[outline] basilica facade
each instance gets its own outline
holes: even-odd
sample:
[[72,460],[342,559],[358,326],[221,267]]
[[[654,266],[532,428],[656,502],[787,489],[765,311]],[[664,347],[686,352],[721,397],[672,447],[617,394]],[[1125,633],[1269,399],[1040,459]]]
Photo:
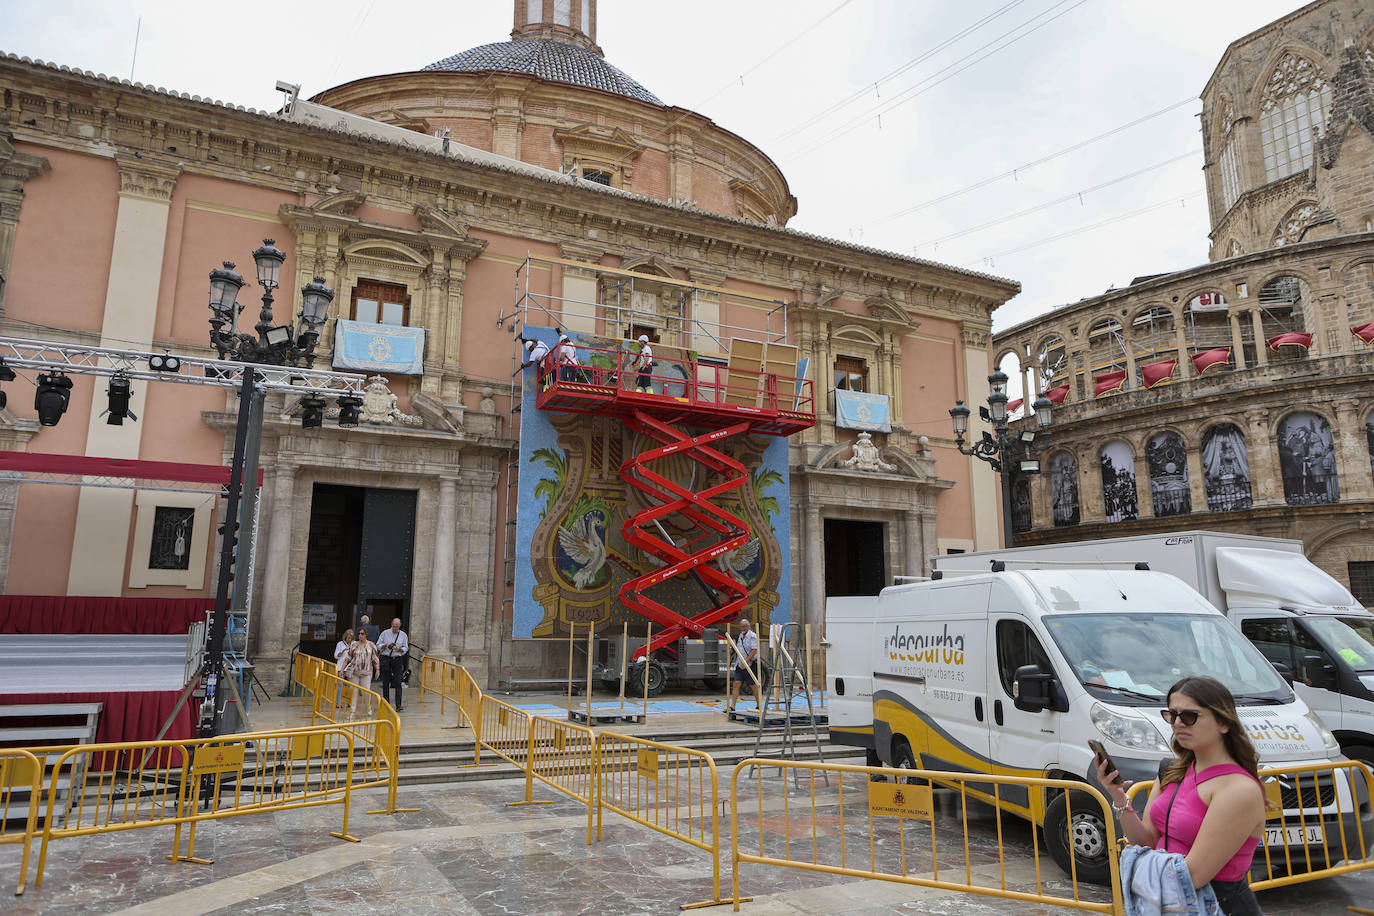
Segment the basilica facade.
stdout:
[[[789,230],[797,205],[784,176],[763,151],[699,114],[669,105],[607,61],[597,41],[596,0],[516,0],[512,36],[403,73],[361,79],[311,96],[291,86],[281,111],[262,112],[9,54],[0,59],[0,336],[209,357],[207,275],[227,258],[248,265],[244,316],[257,313],[249,253],[269,239],[286,254],[276,306],[283,325],[301,309],[301,289],[318,280],[335,293],[317,349],[320,367],[367,368],[368,392],[357,427],[340,428],[332,403],[319,425],[306,426],[299,398],[269,396],[260,451],[264,477],[254,548],[249,649],[262,670],[279,673],[293,649],[324,654],[359,614],[402,619],[415,644],[461,662],[488,686],[562,675],[565,650],[512,635],[519,413],[519,345],[506,318],[522,296],[539,297],[547,325],[579,330],[573,302],[632,313],[611,335],[720,359],[729,347],[719,328],[767,329],[802,356],[815,392],[816,426],[791,437],[782,466],[790,533],[781,554],[793,573],[773,620],[821,621],[825,599],[923,570],[930,554],[999,544],[998,493],[988,466],[959,455],[948,437],[917,434],[921,406],[983,397],[990,364],[990,312],[1020,289],[1009,280]],[[213,597],[223,501],[202,493],[53,485],[11,476],[0,483],[0,590],[9,594]],[[40,426],[22,374],[0,413],[0,451],[222,465],[230,461],[237,398],[211,388],[136,382],[132,404],[139,421],[109,425],[105,380],[76,375],[67,412],[55,426]],[[351,351],[358,330],[393,344]]]

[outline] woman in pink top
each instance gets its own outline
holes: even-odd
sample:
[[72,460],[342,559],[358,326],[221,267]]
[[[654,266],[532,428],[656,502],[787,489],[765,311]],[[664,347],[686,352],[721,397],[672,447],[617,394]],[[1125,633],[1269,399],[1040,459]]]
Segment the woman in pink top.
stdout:
[[1098,759],[1098,776],[1111,795],[1125,835],[1131,843],[1183,854],[1195,888],[1210,883],[1226,916],[1262,916],[1247,877],[1266,817],[1265,797],[1257,775],[1257,754],[1236,713],[1234,699],[1225,686],[1211,677],[1188,677],[1170,687],[1162,714],[1172,725],[1177,759],[1167,766],[1149,796],[1143,818],[1127,804],[1126,783],[1116,782],[1117,772]]

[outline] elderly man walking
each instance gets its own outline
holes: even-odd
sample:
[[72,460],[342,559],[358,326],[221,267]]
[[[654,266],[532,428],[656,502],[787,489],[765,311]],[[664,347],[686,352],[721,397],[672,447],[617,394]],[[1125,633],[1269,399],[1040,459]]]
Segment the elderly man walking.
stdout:
[[745,616],[739,619],[740,634],[736,641],[739,650],[732,673],[731,695],[727,712],[733,711],[738,700],[741,684],[748,680],[756,701],[760,716],[764,713],[759,683],[760,683],[761,666],[757,664],[759,648],[758,635],[752,631],[750,621]]
[[[377,641],[377,647],[381,660],[382,695],[399,713],[402,709],[402,679],[406,666],[406,662],[409,646],[407,634],[401,629],[401,621],[399,617],[392,619],[390,628],[382,632]],[[391,692],[394,688],[394,700]]]

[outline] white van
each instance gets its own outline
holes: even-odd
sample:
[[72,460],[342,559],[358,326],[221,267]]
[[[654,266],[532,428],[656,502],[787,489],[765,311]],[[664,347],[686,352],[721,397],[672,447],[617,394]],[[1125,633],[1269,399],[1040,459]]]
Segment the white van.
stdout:
[[[1153,780],[1161,761],[1170,757],[1171,730],[1161,716],[1168,687],[1185,676],[1203,674],[1217,678],[1235,694],[1239,713],[1266,767],[1326,761],[1339,751],[1336,739],[1254,647],[1196,592],[1166,573],[1132,570],[1033,570],[984,573],[888,587],[877,597],[829,598],[826,611],[831,742],[867,747],[882,764],[926,769],[1096,781],[1088,739],[1101,739],[1127,780]],[[1047,849],[1067,873],[1071,843],[1079,874],[1088,880],[1108,880],[1108,849],[1101,815],[1076,802],[1071,831],[1063,793],[1011,792],[1003,786],[999,801],[986,791],[979,797],[1042,826]],[[1344,788],[1336,802],[1321,810],[1333,813],[1330,836],[1337,836],[1334,811],[1357,811]],[[1316,808],[1307,808],[1304,823],[1314,825],[1322,818]],[[1295,818],[1299,799],[1291,790],[1283,794]],[[1276,827],[1265,842],[1281,846],[1286,839]],[[1320,830],[1302,838],[1321,843]]]
[[1292,685],[1297,693],[1334,733],[1345,755],[1374,767],[1374,614],[1362,607],[1343,585],[1305,558],[1302,541],[1209,531],[1186,531],[1031,546],[931,557],[931,568],[946,573],[987,572],[995,559],[1014,569],[1060,566],[1128,568],[1144,561],[1151,570],[1173,574],[1199,592],[1230,619]]

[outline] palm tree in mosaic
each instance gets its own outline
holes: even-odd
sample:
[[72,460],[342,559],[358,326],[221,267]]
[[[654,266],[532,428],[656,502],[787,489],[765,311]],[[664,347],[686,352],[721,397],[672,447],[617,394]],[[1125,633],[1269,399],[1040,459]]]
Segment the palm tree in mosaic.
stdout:
[[545,517],[562,492],[566,483],[568,471],[566,455],[551,448],[539,448],[532,453],[531,462],[545,465],[553,471],[555,477],[541,479],[535,485],[534,496],[545,501],[540,514],[541,519]]

